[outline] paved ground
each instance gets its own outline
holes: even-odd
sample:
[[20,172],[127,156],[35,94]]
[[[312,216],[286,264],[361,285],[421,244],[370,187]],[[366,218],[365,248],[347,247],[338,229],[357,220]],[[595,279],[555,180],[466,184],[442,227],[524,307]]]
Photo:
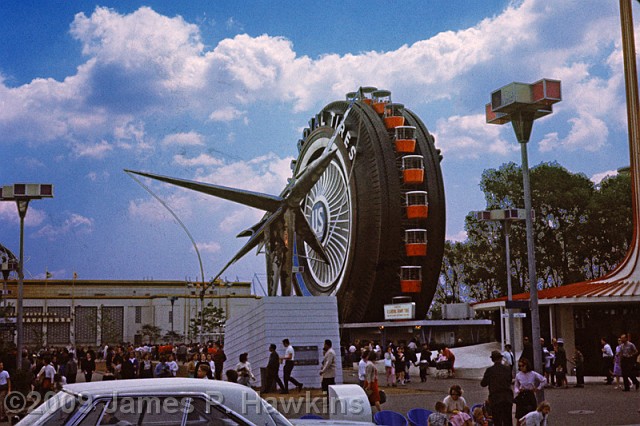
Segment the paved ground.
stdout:
[[[573,388],[574,378],[570,377],[570,387],[566,389],[545,389],[545,399],[550,402],[552,409],[549,421],[549,425],[578,426],[594,425],[601,426],[640,425],[640,391],[623,392],[605,384],[601,377],[586,378],[586,388]],[[417,369],[412,369],[413,382],[403,386],[392,388],[385,387],[384,375],[380,375],[382,387],[387,393],[388,401],[382,408],[405,413],[411,408],[420,407],[432,409],[436,401],[443,400],[452,384],[458,384],[464,389],[464,396],[470,405],[484,401],[488,393],[486,389],[480,386],[480,378],[484,369],[484,364],[488,365],[487,358],[488,348],[476,348],[472,351],[477,355],[466,354],[462,351],[456,351],[456,355],[460,362],[456,378],[437,379],[431,374],[426,383],[420,383]],[[264,395],[270,402],[276,401],[279,409],[290,417],[297,417],[322,407],[320,390],[305,391],[290,394],[288,399],[282,399],[283,395],[274,394]],[[346,368],[343,373],[344,383],[357,383],[355,370]],[[380,362],[379,369],[383,370],[383,366]],[[4,426],[8,423],[0,423],[0,426]]]
[[[587,378],[585,388],[573,388],[573,380],[570,380],[570,387],[566,389],[545,389],[545,398],[551,405],[552,409],[548,425],[579,426],[593,425],[600,426],[640,425],[640,391],[622,392],[604,384],[602,378]],[[419,407],[432,409],[436,402],[441,400],[447,395],[449,387],[453,384],[458,384],[464,389],[464,396],[470,405],[484,401],[488,394],[486,388],[481,388],[479,379],[469,378],[458,378],[436,379],[430,375],[426,383],[420,383],[417,375],[418,383],[410,383],[405,386],[393,388],[383,387],[389,399],[382,408],[406,414],[411,408]],[[269,401],[278,400],[278,408],[290,417],[298,417],[309,412],[317,414],[320,391],[303,392],[299,394],[290,394],[290,398],[297,398],[298,405],[294,399],[287,400],[276,394],[265,395]],[[353,370],[345,370],[345,383],[357,383]],[[288,411],[286,407],[294,407]]]

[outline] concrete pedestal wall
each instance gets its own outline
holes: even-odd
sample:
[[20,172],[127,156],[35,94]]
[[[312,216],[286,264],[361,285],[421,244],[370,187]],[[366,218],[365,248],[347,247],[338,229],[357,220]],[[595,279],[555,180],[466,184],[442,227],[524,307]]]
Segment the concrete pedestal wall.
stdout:
[[[323,355],[322,351],[324,339],[331,339],[337,356],[337,383],[342,383],[339,327],[336,297],[265,297],[251,302],[245,308],[235,310],[227,321],[225,329],[225,352],[228,358],[224,370],[235,368],[240,354],[247,351],[256,381],[251,384],[255,387],[262,387],[260,368],[267,365],[269,354],[268,348],[271,343],[276,344],[279,357],[284,355],[283,339],[288,338],[292,346],[317,346],[317,365],[296,365],[291,375],[308,388],[319,388],[321,383],[319,372]],[[282,364],[279,375],[282,379]],[[290,384],[290,390],[295,387]]]

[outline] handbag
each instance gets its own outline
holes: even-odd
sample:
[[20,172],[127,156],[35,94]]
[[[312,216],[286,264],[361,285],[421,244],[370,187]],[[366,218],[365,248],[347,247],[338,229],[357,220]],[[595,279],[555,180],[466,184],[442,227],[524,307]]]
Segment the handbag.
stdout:
[[385,394],[384,390],[380,389],[379,391],[380,399],[380,404],[384,404],[387,400],[386,393]]

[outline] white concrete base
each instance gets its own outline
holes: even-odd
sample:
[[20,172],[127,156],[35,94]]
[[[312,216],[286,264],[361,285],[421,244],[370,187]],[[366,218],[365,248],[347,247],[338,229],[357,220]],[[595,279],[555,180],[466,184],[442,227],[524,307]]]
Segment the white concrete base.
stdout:
[[[256,379],[251,386],[262,387],[260,368],[267,365],[269,354],[268,348],[271,343],[277,344],[277,351],[280,356],[284,355],[283,339],[288,338],[293,346],[317,346],[317,365],[296,365],[291,375],[308,388],[320,388],[321,380],[319,373],[323,355],[322,351],[324,339],[331,339],[337,355],[337,371],[336,384],[342,383],[342,367],[340,353],[340,338],[336,297],[265,297],[248,303],[245,309],[237,309],[227,321],[225,329],[225,352],[228,359],[224,366],[225,371],[236,367],[240,353],[248,352],[253,373]],[[282,365],[279,375],[282,379]],[[290,391],[295,386],[290,385]]]

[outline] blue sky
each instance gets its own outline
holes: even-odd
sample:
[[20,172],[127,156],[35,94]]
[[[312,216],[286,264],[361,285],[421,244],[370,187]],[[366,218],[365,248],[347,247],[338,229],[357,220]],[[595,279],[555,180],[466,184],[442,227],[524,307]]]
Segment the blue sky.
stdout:
[[[71,278],[75,270],[82,279],[194,279],[200,274],[196,256],[188,237],[161,206],[122,170],[126,168],[278,194],[290,175],[290,160],[296,156],[296,143],[309,118],[328,103],[363,85],[391,89],[393,99],[416,112],[434,135],[444,157],[442,164],[447,202],[447,237],[464,240],[464,216],[469,212],[486,206],[478,184],[482,171],[509,161],[520,162],[520,152],[511,127],[486,125],[483,111],[492,91],[513,81],[532,83],[542,78],[562,79],[564,101],[555,106],[554,114],[536,122],[529,146],[530,165],[552,160],[597,180],[629,162],[618,7],[617,2],[522,0],[436,0],[432,1],[305,2],[283,1],[228,2],[206,1],[174,2],[0,1],[0,184],[39,182],[55,184],[55,198],[32,202],[26,222],[25,247],[27,277],[42,277],[47,268],[57,279]],[[155,182],[149,186],[172,207],[193,235],[202,254],[206,278],[212,277],[245,242],[234,235],[259,220],[262,212]],[[0,242],[18,254],[18,217],[14,203],[0,203]],[[256,272],[264,284],[264,257],[249,254],[224,275],[250,281]]]

